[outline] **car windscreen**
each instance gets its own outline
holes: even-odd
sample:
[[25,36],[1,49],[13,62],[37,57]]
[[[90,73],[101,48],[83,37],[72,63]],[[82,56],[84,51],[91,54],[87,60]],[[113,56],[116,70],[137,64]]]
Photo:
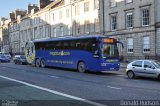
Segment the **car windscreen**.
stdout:
[[1,58],[6,58],[6,57],[2,55]]
[[26,59],[26,57],[25,56],[21,56],[21,59]]

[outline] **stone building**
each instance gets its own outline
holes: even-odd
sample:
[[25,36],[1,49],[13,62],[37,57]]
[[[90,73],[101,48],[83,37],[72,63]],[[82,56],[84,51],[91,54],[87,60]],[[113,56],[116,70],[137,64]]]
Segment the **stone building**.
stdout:
[[[22,52],[25,45],[26,41],[34,40],[45,39],[52,37],[76,36],[85,35],[92,35],[96,34],[110,36],[122,41],[124,45],[124,50],[119,45],[120,55],[126,60],[131,60],[139,58],[143,59],[144,58],[154,58],[160,55],[160,11],[159,13],[160,7],[160,0],[51,0],[39,0],[39,7],[35,5],[28,5],[28,13],[23,16],[19,16],[19,20],[17,19],[12,19],[10,25],[9,23],[10,28],[14,28],[15,24],[20,25],[20,29],[14,29],[14,31],[10,30],[9,35],[11,35],[11,41],[12,49],[16,50],[18,46],[19,50],[15,52]],[[16,40],[21,40],[18,42],[19,46],[12,42],[17,42],[19,41],[13,41],[13,37]],[[17,39],[16,35],[19,36]]]
[[2,18],[0,24],[1,24],[0,27],[0,52],[10,53],[9,52],[9,34],[8,25],[10,21],[10,20],[6,18]]
[[24,10],[15,10],[14,12],[10,13],[10,20],[11,20],[9,24],[9,34],[10,48],[10,53],[13,54],[19,54],[20,52],[20,23],[21,17],[23,17],[26,13],[26,11]]
[[[72,36],[76,36],[93,34],[100,33],[99,14],[100,9],[99,8],[99,1],[97,0],[63,0],[59,0],[60,2],[58,5],[50,10],[50,14],[51,32],[51,37],[55,37]],[[57,1],[58,3],[58,0]]]
[[157,56],[158,52],[160,49],[158,49],[159,47],[160,40],[157,41],[160,35],[156,35],[160,32],[157,32],[156,25],[157,22],[160,17],[160,14],[158,17],[157,15],[159,8],[160,1],[158,0],[104,0],[104,30],[105,34],[118,39],[122,41],[124,43],[124,47],[123,52],[121,49],[121,55],[123,55],[126,61],[127,60],[141,58],[146,58],[153,57]]
[[20,53],[22,53],[23,55],[25,45],[27,41],[31,41],[34,40],[33,31],[33,26],[32,28],[33,23],[32,18],[32,14],[33,14],[38,11],[39,11],[39,7],[35,4],[31,5],[33,4],[29,4],[28,7],[27,14],[25,16],[21,17],[20,22]]

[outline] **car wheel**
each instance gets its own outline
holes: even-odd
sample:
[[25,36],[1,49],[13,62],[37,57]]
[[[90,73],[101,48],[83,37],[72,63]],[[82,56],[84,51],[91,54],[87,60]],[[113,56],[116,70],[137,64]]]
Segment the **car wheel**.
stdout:
[[19,64],[22,65],[22,63],[23,62],[19,61]]
[[84,62],[79,62],[78,65],[78,71],[82,73],[86,72],[86,66]]
[[158,77],[158,80],[160,80],[160,74]]
[[128,71],[127,74],[128,78],[132,79],[135,78],[135,75],[133,71]]
[[45,68],[46,64],[44,59],[42,59],[40,65],[41,63],[41,67],[44,68]]
[[36,67],[40,67],[40,60],[38,59],[36,59]]

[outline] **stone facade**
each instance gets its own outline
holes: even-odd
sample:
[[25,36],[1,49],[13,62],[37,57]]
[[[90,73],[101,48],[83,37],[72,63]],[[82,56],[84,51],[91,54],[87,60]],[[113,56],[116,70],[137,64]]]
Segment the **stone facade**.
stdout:
[[[19,41],[17,41],[19,45],[15,45],[12,41],[14,39],[11,39],[11,45],[14,46],[12,49],[16,50],[18,46],[19,50],[15,52],[22,52],[26,42],[32,40],[48,39],[48,38],[69,36],[92,35],[96,34],[110,36],[122,41],[124,45],[124,50],[120,45],[119,47],[120,55],[124,57],[127,61],[139,58],[146,58],[158,56],[160,55],[160,11],[159,13],[160,7],[160,0],[56,0],[52,2],[46,2],[47,6],[44,2],[44,7],[39,9],[36,5],[28,5],[28,12],[25,16],[21,15],[20,19],[12,21],[11,23],[17,23],[21,27],[15,31],[10,32],[9,35],[11,36],[19,34]],[[16,14],[10,14],[10,19],[14,18]],[[40,0],[40,4],[43,5],[42,1],[45,2],[45,0]],[[9,24],[10,27],[13,24]]]
[[[121,56],[122,54],[125,58],[126,59],[145,58],[149,56],[156,56],[156,44],[157,46],[155,39],[156,41],[156,29],[155,24],[156,26],[156,21],[155,19],[156,15],[155,11],[157,10],[155,6],[155,0],[121,0],[113,2],[111,2],[111,0],[105,0],[104,3],[104,9],[105,13],[104,14],[104,20],[105,26],[104,24],[105,34],[106,34],[112,37],[116,38],[120,40],[124,43],[124,47],[123,52],[121,49]],[[115,21],[116,19],[116,23]]]

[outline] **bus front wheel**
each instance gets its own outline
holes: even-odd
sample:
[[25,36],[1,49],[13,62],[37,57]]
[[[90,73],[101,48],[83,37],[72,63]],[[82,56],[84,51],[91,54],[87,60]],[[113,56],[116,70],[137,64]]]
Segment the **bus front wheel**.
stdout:
[[84,73],[86,70],[86,66],[84,62],[79,62],[78,65],[78,71],[82,73]]
[[40,63],[42,68],[45,68],[46,64],[45,66],[45,60],[43,58],[41,61],[41,63]]
[[38,59],[36,59],[36,67],[40,67],[40,60]]

